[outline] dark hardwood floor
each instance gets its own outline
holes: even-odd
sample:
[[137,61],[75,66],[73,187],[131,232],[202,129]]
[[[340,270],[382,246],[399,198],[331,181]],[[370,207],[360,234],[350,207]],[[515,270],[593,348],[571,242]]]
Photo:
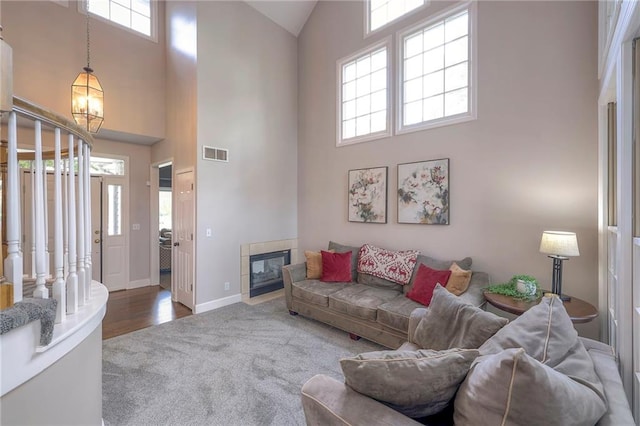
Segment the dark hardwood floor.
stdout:
[[171,321],[175,319],[191,315],[191,310],[180,303],[172,302],[170,290],[166,290],[159,286],[150,286],[137,289],[119,291],[110,293],[107,305],[107,311],[103,321],[103,340],[155,325]]

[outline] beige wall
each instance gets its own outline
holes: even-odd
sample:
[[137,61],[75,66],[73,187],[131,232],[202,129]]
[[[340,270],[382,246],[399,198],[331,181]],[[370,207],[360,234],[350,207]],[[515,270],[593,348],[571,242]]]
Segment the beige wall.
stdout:
[[[78,11],[76,0],[69,1],[69,7],[64,7],[50,1],[4,1],[2,2],[3,36],[13,49],[14,73],[14,93],[71,119],[71,84],[86,64],[86,17]],[[90,22],[91,32],[91,65],[105,90],[105,120],[102,128],[114,131],[160,138],[164,137],[165,101],[165,51],[163,26],[159,25],[158,42],[154,42],[116,27],[93,17]],[[164,2],[159,2],[159,23],[164,20]]]
[[[295,238],[297,229],[296,195],[297,191],[297,109],[296,38],[242,2],[198,2],[198,83],[197,218],[196,304],[201,304],[240,293],[240,244]],[[200,154],[203,145],[230,149],[229,164],[202,160]],[[212,238],[205,237],[206,228],[212,228]],[[230,291],[224,291],[224,282],[230,282]]]
[[[545,228],[577,232],[581,256],[564,263],[564,290],[597,306],[597,2],[500,2],[478,1],[478,120],[336,149],[336,60],[370,44],[451,4],[437,3],[376,35],[363,39],[363,7],[361,2],[319,2],[298,39],[299,108],[298,187],[299,246],[302,250],[325,248],[329,239],[350,244],[370,243],[393,249],[418,249],[430,256],[446,259],[473,256],[473,269],[489,272],[494,282],[504,282],[515,274],[527,273],[538,277],[544,286],[550,287],[552,261],[538,251],[541,234]],[[397,164],[439,158],[450,158],[451,225],[439,226],[397,224],[396,213]],[[348,223],[347,218],[347,170],[375,166],[389,166],[389,224],[383,225]],[[597,338],[598,322],[579,327],[582,334]]]

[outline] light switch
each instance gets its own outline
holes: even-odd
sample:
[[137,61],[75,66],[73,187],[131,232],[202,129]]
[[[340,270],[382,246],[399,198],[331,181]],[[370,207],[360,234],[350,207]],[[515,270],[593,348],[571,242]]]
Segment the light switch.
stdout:
[[207,228],[206,231],[206,235],[207,237],[211,237],[212,236],[212,232],[211,228]]

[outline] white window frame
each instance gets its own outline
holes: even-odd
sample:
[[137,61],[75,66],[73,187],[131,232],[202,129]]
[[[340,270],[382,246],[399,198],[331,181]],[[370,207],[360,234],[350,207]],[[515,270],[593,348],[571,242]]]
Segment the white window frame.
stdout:
[[[475,2],[467,2],[445,10],[439,14],[421,21],[415,25],[399,31],[396,36],[397,72],[398,77],[396,88],[397,92],[396,113],[396,134],[402,134],[461,123],[477,119],[477,6]],[[404,126],[404,40],[406,36],[461,12],[468,9],[469,34],[469,53],[468,57],[469,65],[468,112]]]
[[[393,107],[392,94],[393,69],[392,62],[392,37],[388,36],[380,41],[366,47],[346,57],[339,59],[336,63],[336,83],[337,97],[336,114],[337,118],[336,123],[336,146],[339,147],[390,137],[392,133],[391,111]],[[387,63],[386,68],[387,72],[386,101],[387,105],[386,112],[386,130],[361,136],[357,136],[347,139],[342,139],[342,102],[343,66],[348,63],[366,54],[383,47],[387,48]]]
[[[111,20],[90,12],[91,19],[95,19],[125,31],[143,38],[158,43],[158,4],[157,0],[150,0],[150,7],[151,17],[150,28],[151,34],[148,36],[145,34]],[[87,0],[82,0],[78,2],[78,11],[83,14],[86,14],[87,8]]]
[[431,0],[424,0],[424,4],[401,15],[378,28],[371,30],[371,13],[370,0],[365,0],[364,3],[364,36],[365,38],[377,33],[382,30],[397,22],[418,12],[426,8],[431,4]]

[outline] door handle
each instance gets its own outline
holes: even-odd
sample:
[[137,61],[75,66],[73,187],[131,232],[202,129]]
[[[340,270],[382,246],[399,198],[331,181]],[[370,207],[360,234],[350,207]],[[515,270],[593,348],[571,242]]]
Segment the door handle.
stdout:
[[176,242],[172,245],[176,247],[180,245],[180,243],[178,242]]

